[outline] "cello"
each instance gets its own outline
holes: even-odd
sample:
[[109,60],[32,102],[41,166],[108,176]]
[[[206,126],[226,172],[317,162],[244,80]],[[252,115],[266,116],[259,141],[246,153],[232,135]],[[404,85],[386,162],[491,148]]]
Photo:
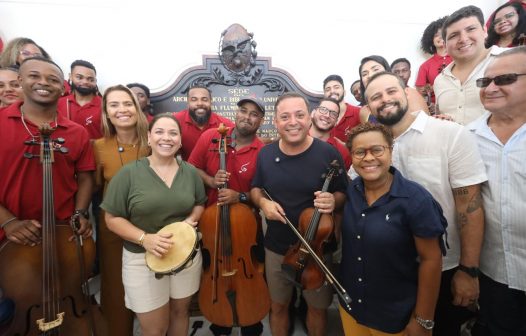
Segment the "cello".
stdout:
[[[283,260],[282,269],[285,275],[294,282],[301,285],[302,289],[316,289],[321,287],[325,281],[324,273],[316,263],[309,260],[310,252],[305,248],[303,243],[301,241],[291,246],[285,255]],[[334,234],[334,224],[332,214],[321,214],[317,208],[308,208],[303,210],[299,218],[299,231],[304,239],[313,249],[320,258],[323,254],[324,246]],[[332,179],[341,167],[336,159],[330,163],[321,191],[326,193]]]
[[[270,309],[270,297],[262,272],[263,266],[257,262],[253,251],[256,245],[256,236],[258,225],[254,212],[246,205],[238,203],[227,205],[212,205],[206,208],[198,224],[202,233],[203,254],[209,256],[210,265],[203,270],[199,294],[199,306],[203,316],[216,325],[228,327],[248,326],[257,323],[267,315]],[[228,128],[221,124],[218,130],[221,136],[219,140],[219,147],[220,169],[226,171],[227,137]],[[228,188],[225,183],[221,188]]]
[[40,157],[43,173],[42,241],[33,247],[13,243],[5,239],[0,245],[0,286],[3,290],[5,297],[15,303],[14,312],[7,326],[6,335],[20,336],[33,335],[96,335],[93,314],[99,311],[90,302],[88,286],[84,275],[89,272],[89,265],[93,265],[95,254],[93,239],[84,239],[75,233],[75,242],[70,239],[72,231],[68,224],[55,220],[54,209],[52,166],[55,151],[64,154],[68,152],[67,148],[63,147],[64,139],[51,140],[50,135],[55,130],[45,123],[40,129],[40,143],[33,140],[25,141],[29,145],[40,145],[40,155],[24,154],[27,159]]

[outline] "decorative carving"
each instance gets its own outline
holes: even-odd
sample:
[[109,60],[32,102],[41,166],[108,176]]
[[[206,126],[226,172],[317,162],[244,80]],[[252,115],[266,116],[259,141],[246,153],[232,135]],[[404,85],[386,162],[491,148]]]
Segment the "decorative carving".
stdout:
[[219,54],[224,66],[229,70],[236,74],[244,73],[247,76],[250,70],[255,64],[255,60],[257,56],[257,52],[255,51],[256,43],[253,39],[253,33],[248,33],[246,29],[239,24],[235,23],[228,27],[221,35],[219,46]]

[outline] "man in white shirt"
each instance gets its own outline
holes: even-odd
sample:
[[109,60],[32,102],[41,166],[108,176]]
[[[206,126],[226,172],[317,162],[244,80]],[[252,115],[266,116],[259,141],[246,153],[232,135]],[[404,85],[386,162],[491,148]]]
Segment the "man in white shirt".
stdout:
[[481,77],[490,61],[504,49],[495,46],[487,50],[484,43],[487,35],[484,25],[482,10],[475,6],[466,6],[456,11],[447,18],[442,29],[442,35],[446,45],[447,52],[454,60],[435,78],[434,88],[437,104],[440,114],[446,114],[452,117],[455,122],[465,125],[476,119],[485,112],[480,100],[478,90],[475,84],[476,79]]
[[525,191],[526,185],[526,47],[522,46],[508,50],[497,56],[486,69],[484,77],[477,80],[477,84],[480,88],[480,99],[488,112],[467,127],[475,134],[488,177],[488,183],[482,184],[482,195],[485,212],[486,228],[480,260],[481,278],[480,313],[477,325],[482,331],[477,335],[492,336],[526,335],[526,195]]
[[393,133],[395,140],[393,151],[393,165],[400,170],[405,177],[424,186],[441,205],[448,223],[447,229],[449,248],[444,259],[440,294],[435,315],[436,322],[434,335],[460,335],[460,326],[472,315],[465,307],[476,305],[479,293],[478,272],[480,248],[482,244],[484,225],[483,211],[479,185],[487,179],[482,160],[478,151],[474,137],[462,126],[456,123],[430,117],[423,112],[408,113],[407,89],[403,80],[391,73],[383,72],[374,75],[370,80],[365,92],[365,98],[373,114],[379,122],[389,127]]

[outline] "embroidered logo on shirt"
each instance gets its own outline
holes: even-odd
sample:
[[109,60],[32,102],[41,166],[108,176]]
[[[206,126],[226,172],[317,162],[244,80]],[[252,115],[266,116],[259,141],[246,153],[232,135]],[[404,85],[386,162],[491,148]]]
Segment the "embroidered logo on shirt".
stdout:
[[87,126],[93,123],[92,119],[93,117],[94,116],[90,116],[88,117],[87,117],[85,121],[85,125]]
[[390,219],[390,218],[389,214],[386,214],[385,219],[387,221],[391,220]]
[[248,170],[247,167],[250,163],[249,161],[248,163],[246,163],[242,165],[241,166],[239,172],[240,174],[247,171]]

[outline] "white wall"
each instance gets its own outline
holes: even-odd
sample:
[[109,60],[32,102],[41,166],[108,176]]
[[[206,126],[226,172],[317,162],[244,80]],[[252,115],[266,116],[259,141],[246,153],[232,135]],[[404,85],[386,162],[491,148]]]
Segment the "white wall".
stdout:
[[[283,68],[293,75],[303,87],[314,92],[321,92],[322,81],[328,75],[334,73],[342,75],[348,87],[358,76],[359,59],[372,54],[381,54],[390,62],[399,57],[407,57],[413,63],[412,84],[419,66],[427,56],[419,51],[420,36],[428,23],[474,1],[454,0],[428,1],[424,0],[395,1],[391,0],[363,1],[339,0],[314,2],[278,0],[252,1],[230,1],[90,0],[6,1],[0,0],[0,35],[4,41],[20,36],[30,37],[46,49],[68,75],[70,62],[76,59],[86,59],[97,67],[100,88],[119,83],[143,82],[154,91],[160,91],[188,67],[202,64],[202,54],[216,54],[221,32],[233,23],[240,23],[250,32],[254,33],[258,55],[272,57],[273,66]],[[479,0],[475,3],[487,16],[504,1]],[[347,93],[350,102],[355,100]]]

